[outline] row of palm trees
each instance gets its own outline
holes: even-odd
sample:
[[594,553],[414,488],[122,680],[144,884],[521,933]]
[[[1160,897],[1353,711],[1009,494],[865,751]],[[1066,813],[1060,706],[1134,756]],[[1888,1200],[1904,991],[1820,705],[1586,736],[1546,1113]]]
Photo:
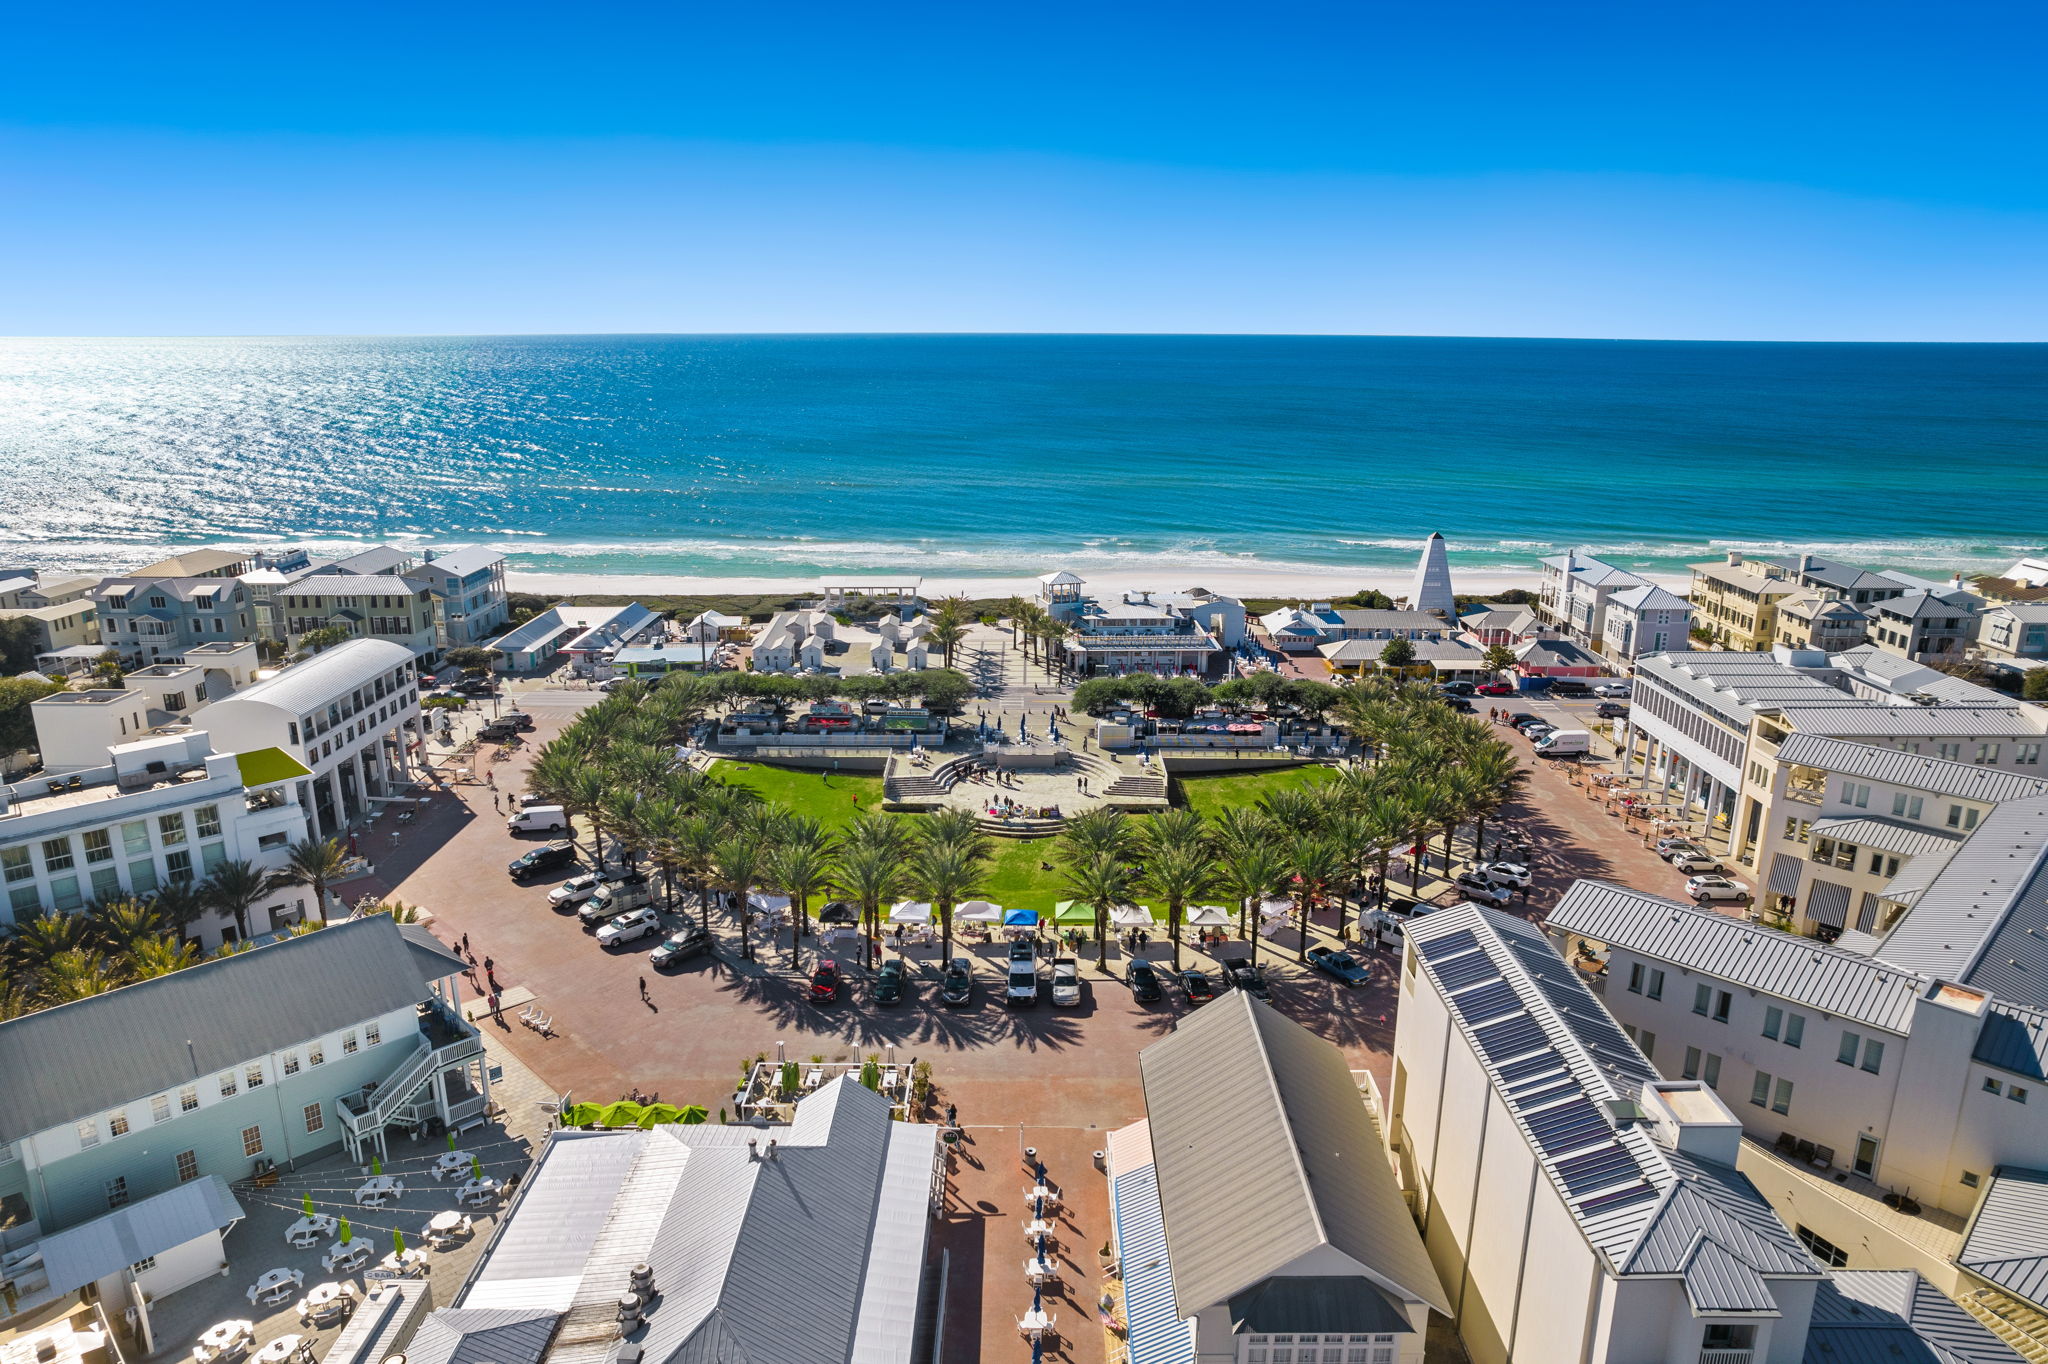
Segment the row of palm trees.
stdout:
[[171,880],[149,895],[120,895],[73,913],[45,909],[17,921],[0,942],[0,1020],[178,971],[209,958],[192,939],[191,929],[209,914],[232,920],[237,941],[224,943],[211,957],[230,955],[250,947],[250,912],[282,888],[309,887],[323,914],[304,925],[304,932],[322,926],[329,886],[344,873],[347,854],[337,839],[307,839],[291,846],[281,867],[268,872],[238,859],[220,864],[205,880]]
[[1058,666],[1062,661],[1058,646],[1071,632],[1071,628],[1035,602],[1021,598],[1013,598],[1004,603],[1011,625],[1013,644],[1020,645],[1028,657],[1036,657],[1048,667]]

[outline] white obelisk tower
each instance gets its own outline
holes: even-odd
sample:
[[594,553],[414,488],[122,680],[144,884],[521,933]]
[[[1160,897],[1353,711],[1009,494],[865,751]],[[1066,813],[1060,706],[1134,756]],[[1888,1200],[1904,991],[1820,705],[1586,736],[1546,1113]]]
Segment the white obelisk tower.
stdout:
[[1456,605],[1448,566],[1445,540],[1440,533],[1432,533],[1422,551],[1406,606],[1411,611],[1436,612],[1453,622],[1456,618]]

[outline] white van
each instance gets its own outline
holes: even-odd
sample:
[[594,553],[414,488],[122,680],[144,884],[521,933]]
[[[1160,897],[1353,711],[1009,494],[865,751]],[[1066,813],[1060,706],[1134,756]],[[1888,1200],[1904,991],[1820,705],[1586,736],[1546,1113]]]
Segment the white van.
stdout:
[[1589,731],[1577,729],[1557,729],[1538,740],[1534,746],[1535,751],[1547,757],[1564,757],[1585,755],[1591,751],[1592,736]]
[[570,820],[563,806],[557,805],[535,805],[517,811],[508,817],[506,826],[509,833],[566,831],[570,829]]

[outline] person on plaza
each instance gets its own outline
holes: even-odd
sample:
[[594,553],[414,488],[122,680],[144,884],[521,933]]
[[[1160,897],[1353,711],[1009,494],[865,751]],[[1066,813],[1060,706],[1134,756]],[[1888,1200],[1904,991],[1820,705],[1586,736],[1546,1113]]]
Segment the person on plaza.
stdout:
[[639,994],[643,1001],[649,999],[649,993],[647,981],[645,976],[640,976],[638,983]]
[[483,966],[487,976],[493,973],[494,969],[494,959],[487,956],[484,960]]

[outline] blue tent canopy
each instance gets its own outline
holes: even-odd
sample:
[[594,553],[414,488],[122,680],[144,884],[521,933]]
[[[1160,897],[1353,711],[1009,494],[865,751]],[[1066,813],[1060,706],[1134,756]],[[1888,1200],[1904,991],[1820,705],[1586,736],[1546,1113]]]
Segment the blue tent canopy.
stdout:
[[1006,926],[1034,926],[1039,922],[1040,916],[1037,912],[1026,909],[1013,909],[1006,912],[1003,921]]

